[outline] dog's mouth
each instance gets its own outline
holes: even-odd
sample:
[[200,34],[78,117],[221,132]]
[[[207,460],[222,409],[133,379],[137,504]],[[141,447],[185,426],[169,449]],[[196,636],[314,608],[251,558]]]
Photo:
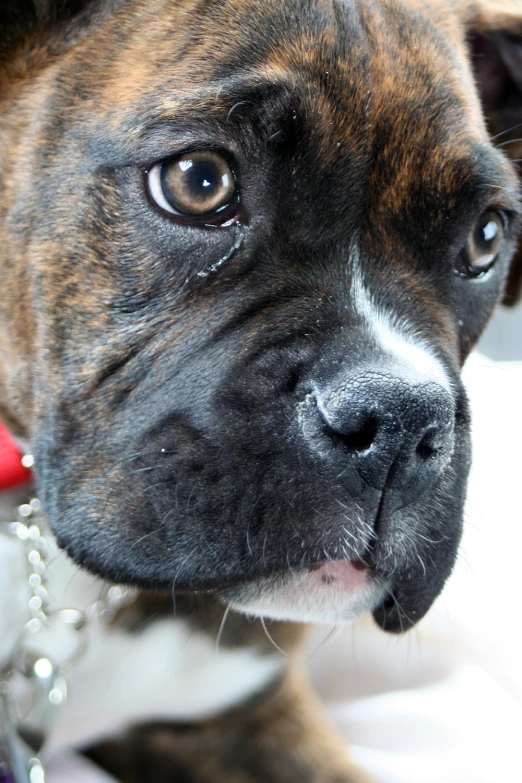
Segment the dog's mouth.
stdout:
[[322,623],[342,623],[353,620],[379,606],[389,594],[389,581],[357,560],[339,560],[263,578],[220,591],[220,598],[234,610],[254,616],[266,617],[277,620]]
[[[54,531],[60,543],[78,563],[106,579],[144,588],[177,592],[212,592],[230,607],[245,614],[285,621],[343,623],[370,611],[385,630],[407,630],[426,613],[452,569],[460,533],[467,467],[467,422],[449,391],[430,381],[412,382],[412,371],[406,377],[363,371],[343,385],[338,378],[333,385],[340,393],[302,398],[304,389],[263,397],[257,374],[228,385],[208,401],[209,420],[189,410],[173,415],[170,409],[150,423],[147,412],[127,448],[131,456],[101,471],[85,448],[76,459],[69,458],[56,483],[41,482]],[[107,463],[128,430],[127,410],[102,451]],[[52,461],[54,454],[37,455],[37,465]],[[237,388],[250,390],[253,397],[237,397]],[[74,479],[82,468],[86,477],[80,485]],[[82,443],[76,440],[74,455],[78,455]]]

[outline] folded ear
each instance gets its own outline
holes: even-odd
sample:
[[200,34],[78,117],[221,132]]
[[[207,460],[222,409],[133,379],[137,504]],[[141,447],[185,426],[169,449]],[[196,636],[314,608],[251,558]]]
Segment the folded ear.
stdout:
[[19,74],[17,53],[25,57],[30,71],[39,61],[32,56],[37,51],[41,60],[46,52],[55,54],[73,44],[87,27],[101,14],[111,10],[119,0],[0,0],[0,77],[8,78],[14,60],[18,64],[13,69]]
[[[482,100],[484,110],[494,143],[506,151],[518,169],[522,180],[522,0],[478,0],[469,4],[470,16],[467,21],[470,34],[470,43],[476,80]],[[512,264],[503,301],[504,305],[513,306],[522,296],[522,238]]]

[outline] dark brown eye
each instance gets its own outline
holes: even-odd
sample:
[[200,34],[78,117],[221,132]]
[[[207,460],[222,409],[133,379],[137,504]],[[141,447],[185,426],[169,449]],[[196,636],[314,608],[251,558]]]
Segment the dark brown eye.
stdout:
[[165,211],[188,218],[213,218],[237,203],[237,192],[235,179],[229,164],[223,156],[213,151],[208,150],[186,153],[155,165],[148,174],[148,185],[150,194],[155,203]]
[[486,210],[476,222],[466,241],[465,247],[460,253],[456,268],[459,273],[471,277],[477,277],[488,271],[492,266],[501,247],[504,237],[504,222],[500,213],[493,210]]

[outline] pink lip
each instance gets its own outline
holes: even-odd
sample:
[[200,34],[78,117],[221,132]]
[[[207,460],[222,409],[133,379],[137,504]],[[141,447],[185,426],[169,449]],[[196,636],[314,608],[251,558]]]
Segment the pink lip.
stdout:
[[353,561],[343,560],[324,564],[313,572],[313,578],[325,585],[335,585],[345,590],[352,590],[364,586],[367,582],[367,569],[363,564],[358,561]]

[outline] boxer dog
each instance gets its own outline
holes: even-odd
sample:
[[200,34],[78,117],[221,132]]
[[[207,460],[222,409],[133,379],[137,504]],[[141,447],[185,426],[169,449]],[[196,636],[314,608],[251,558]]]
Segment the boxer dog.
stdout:
[[[384,631],[406,631],[426,613],[451,571],[458,547],[470,457],[468,405],[458,373],[499,299],[515,301],[522,272],[515,248],[521,213],[516,161],[522,156],[522,9],[518,0],[45,0],[3,0],[1,7],[0,413],[14,435],[29,441],[35,456],[35,484],[58,542],[78,564],[107,580],[137,586],[146,592],[119,620],[135,630],[128,645],[153,622],[193,622],[197,608],[210,634],[219,632],[222,649],[242,650],[245,666],[258,664],[256,676],[230,675],[233,695],[169,719],[109,728],[107,737],[87,752],[121,781],[205,783],[353,783],[364,780],[323,718],[297,668],[267,645],[260,625],[287,652],[298,643],[300,622],[340,623],[370,611]],[[206,680],[194,689],[194,699],[219,684]]]

